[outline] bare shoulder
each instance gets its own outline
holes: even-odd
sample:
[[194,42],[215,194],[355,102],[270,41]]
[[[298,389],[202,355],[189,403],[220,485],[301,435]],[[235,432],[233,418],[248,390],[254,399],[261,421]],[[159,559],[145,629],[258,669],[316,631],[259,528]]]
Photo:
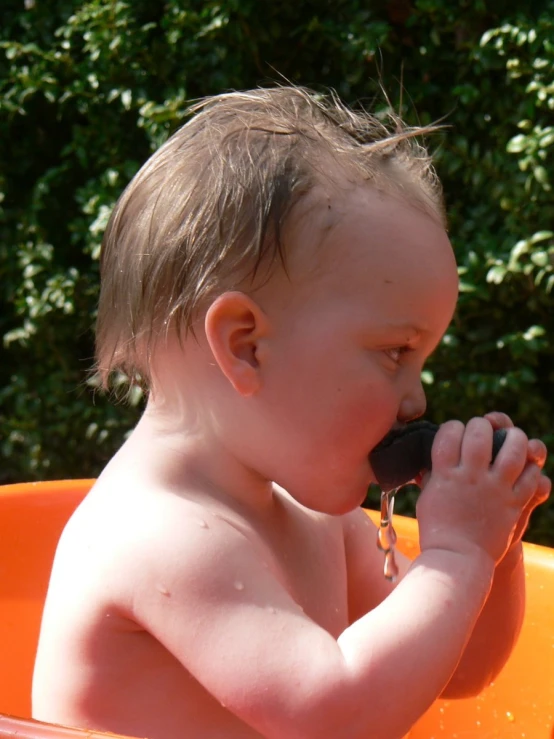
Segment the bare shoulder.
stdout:
[[217,560],[218,571],[229,561],[230,549],[254,545],[256,541],[246,523],[236,518],[234,527],[225,518],[184,490],[176,492],[130,478],[116,485],[110,480],[97,484],[74,515],[64,534],[66,550],[79,552],[81,557],[88,551],[89,572],[98,571],[104,562],[109,571],[103,574],[107,581],[113,582],[117,593],[122,594],[132,590],[134,602],[143,590],[153,587],[161,592],[170,589],[175,580],[204,580]]

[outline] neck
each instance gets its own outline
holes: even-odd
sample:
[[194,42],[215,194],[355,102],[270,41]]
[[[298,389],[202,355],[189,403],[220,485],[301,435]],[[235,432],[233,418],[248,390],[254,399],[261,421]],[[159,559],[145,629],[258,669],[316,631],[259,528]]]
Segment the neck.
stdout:
[[260,514],[270,510],[274,503],[274,490],[272,481],[266,479],[244,461],[237,458],[217,433],[217,425],[211,421],[210,414],[199,406],[198,398],[188,403],[169,402],[151,397],[144,413],[128,442],[134,449],[134,457],[147,467],[155,482],[176,491],[196,490],[232,504],[238,504]]

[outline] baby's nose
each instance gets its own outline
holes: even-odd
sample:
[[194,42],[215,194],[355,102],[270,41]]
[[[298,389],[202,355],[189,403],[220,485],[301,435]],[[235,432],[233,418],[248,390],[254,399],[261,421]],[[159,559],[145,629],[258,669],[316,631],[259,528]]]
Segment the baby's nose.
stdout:
[[403,424],[416,419],[424,415],[427,403],[425,393],[420,380],[416,385],[403,397],[398,411],[397,420]]

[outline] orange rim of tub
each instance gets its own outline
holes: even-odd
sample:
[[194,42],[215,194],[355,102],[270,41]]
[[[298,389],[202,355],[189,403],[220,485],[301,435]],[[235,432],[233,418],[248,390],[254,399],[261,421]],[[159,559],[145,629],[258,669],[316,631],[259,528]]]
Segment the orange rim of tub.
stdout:
[[[31,719],[31,678],[43,604],[56,545],[66,521],[93,484],[93,480],[69,480],[0,486],[0,737],[19,737],[25,739],[97,739],[112,735],[36,722]],[[517,645],[502,673],[492,685],[475,698],[459,700],[437,700],[409,733],[409,739],[466,739],[482,737],[488,739],[554,739],[554,549],[525,543],[527,603],[524,625]],[[395,516],[399,548],[412,558],[418,553],[416,520]],[[376,522],[377,513],[367,511]]]

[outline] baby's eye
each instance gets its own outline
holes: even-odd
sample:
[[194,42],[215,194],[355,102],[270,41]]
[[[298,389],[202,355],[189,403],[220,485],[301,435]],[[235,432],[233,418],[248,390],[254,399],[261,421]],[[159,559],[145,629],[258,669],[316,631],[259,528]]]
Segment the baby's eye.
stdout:
[[385,350],[385,354],[390,358],[397,364],[400,362],[402,356],[414,350],[413,348],[407,345],[396,347]]

